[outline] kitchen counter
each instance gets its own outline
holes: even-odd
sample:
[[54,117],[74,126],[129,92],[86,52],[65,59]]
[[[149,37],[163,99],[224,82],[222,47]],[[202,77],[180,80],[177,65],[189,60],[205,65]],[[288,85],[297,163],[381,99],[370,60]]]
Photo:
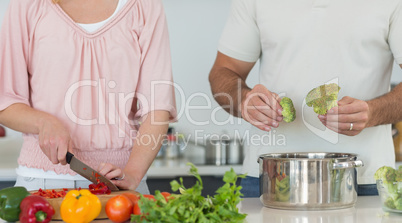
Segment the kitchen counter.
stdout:
[[258,198],[247,198],[242,201],[240,205],[240,211],[248,214],[245,222],[260,223],[393,223],[402,222],[402,214],[387,214],[381,209],[380,196],[359,196],[356,203],[355,207],[351,208],[334,210],[320,211],[300,211],[282,210],[263,207]]
[[[263,207],[263,206],[258,198],[245,198],[239,205],[241,213],[247,213],[248,215],[245,222],[254,223],[393,223],[402,222],[402,214],[387,214],[381,209],[379,196],[362,196],[357,199],[355,207],[351,208],[334,210],[320,211],[300,211],[282,210]],[[110,223],[110,220],[97,220],[96,223]],[[1,223],[5,221],[0,220]]]

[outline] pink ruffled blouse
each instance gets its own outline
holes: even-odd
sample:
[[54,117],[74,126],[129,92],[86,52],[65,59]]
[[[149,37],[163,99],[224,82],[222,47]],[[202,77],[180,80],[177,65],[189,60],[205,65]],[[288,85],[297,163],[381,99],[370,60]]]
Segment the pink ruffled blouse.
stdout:
[[[5,18],[0,35],[0,111],[15,103],[24,103],[36,109],[52,114],[64,123],[69,130],[74,146],[74,154],[80,159],[96,169],[100,162],[112,163],[122,168],[126,165],[141,117],[154,109],[169,111],[172,119],[176,116],[174,89],[172,84],[171,61],[167,25],[161,0],[129,0],[122,10],[95,33],[88,33],[73,21],[57,4],[53,4],[51,0],[12,0]],[[28,167],[54,171],[59,174],[76,174],[67,166],[53,165],[40,149],[37,135],[25,134],[24,141],[18,163]]]

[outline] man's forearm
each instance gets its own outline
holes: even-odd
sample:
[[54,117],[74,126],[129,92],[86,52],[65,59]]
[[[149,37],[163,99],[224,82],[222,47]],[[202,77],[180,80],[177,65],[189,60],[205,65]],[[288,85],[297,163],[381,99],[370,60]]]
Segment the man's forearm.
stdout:
[[36,110],[25,104],[16,103],[18,104],[9,105],[11,106],[0,112],[0,124],[1,124],[11,129],[24,133],[39,134],[39,130],[44,121],[46,120],[50,121],[54,119],[56,122],[56,118],[47,113]]
[[241,117],[241,111],[240,106],[242,98],[245,98],[247,93],[251,90],[246,84],[244,79],[242,79],[239,75],[227,68],[220,67],[212,69],[209,78],[210,83],[213,95],[215,99],[222,108],[232,115],[237,117]]
[[400,83],[390,92],[380,97],[371,100],[367,102],[369,106],[369,118],[368,127],[380,125],[385,124],[390,124],[402,121],[402,83]]

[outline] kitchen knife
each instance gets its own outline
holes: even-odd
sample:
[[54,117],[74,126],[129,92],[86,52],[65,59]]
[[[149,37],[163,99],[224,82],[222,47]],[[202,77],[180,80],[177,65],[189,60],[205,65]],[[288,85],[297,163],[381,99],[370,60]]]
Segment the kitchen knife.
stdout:
[[108,179],[95,170],[76,158],[72,153],[68,152],[67,151],[66,157],[67,163],[71,164],[70,165],[70,169],[71,169],[87,179],[95,184],[98,184],[97,180],[98,178],[100,182],[106,183],[104,184],[112,191],[117,191],[119,190],[116,185],[115,185]]

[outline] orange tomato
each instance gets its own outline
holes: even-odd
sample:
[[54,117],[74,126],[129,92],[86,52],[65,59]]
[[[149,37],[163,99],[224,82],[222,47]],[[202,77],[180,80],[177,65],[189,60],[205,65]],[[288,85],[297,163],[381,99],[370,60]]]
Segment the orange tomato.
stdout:
[[156,201],[156,200],[153,195],[149,195],[145,194],[147,195],[143,195],[144,197],[149,199],[150,200]]
[[172,195],[168,192],[161,192],[161,194],[165,199],[167,203],[168,201],[169,200],[174,198],[170,196]]
[[121,194],[127,197],[132,201],[133,205],[137,204],[139,199],[141,198],[137,195],[129,192],[126,192]]
[[[138,204],[138,199],[136,203],[135,203],[132,211],[134,215],[141,215],[141,213],[142,215],[141,210]],[[142,195],[146,198],[150,200],[156,201],[156,200],[153,195]]]
[[110,220],[117,223],[124,222],[128,220],[129,220],[133,210],[133,203],[127,196],[123,195],[118,195],[113,197],[108,200],[105,207],[105,211],[107,215]]
[[136,215],[141,215],[141,210],[138,204],[139,203],[136,203],[133,208],[133,214]]
[[141,214],[141,210],[138,204],[138,199],[139,201],[140,197],[134,194],[127,192],[125,193],[124,193],[121,195],[127,196],[133,203],[133,208],[132,213],[135,215],[139,215]]

